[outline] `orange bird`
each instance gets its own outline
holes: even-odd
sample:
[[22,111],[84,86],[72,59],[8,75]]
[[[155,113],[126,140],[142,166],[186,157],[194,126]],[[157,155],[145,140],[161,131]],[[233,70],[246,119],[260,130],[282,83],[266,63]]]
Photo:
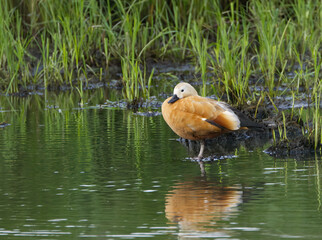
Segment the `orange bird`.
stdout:
[[216,137],[224,133],[241,129],[256,128],[263,128],[263,126],[251,120],[243,114],[226,103],[199,96],[196,90],[188,83],[182,82],[174,87],[173,96],[165,100],[162,105],[162,114],[164,119],[173,131],[178,135],[183,138],[191,140],[200,140],[200,151],[197,158],[199,160],[202,158],[205,145],[205,139],[208,139]]

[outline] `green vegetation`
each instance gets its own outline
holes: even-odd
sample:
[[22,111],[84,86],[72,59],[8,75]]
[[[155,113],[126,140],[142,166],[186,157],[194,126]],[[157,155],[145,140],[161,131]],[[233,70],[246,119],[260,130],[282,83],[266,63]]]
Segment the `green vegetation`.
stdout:
[[[11,1],[1,0],[0,20],[0,91],[6,94],[14,93],[24,90],[30,85],[45,88],[66,85],[76,88],[81,97],[83,93],[83,88],[91,81],[101,81],[115,64],[121,67],[123,90],[123,96],[131,103],[136,103],[143,99],[149,98],[154,72],[147,72],[148,59],[168,60],[172,62],[185,61],[193,62],[203,84],[201,94],[206,96],[206,83],[211,83],[218,98],[226,97],[231,103],[241,105],[250,102],[259,105],[267,97],[274,105],[274,97],[293,96],[293,101],[305,93],[313,113],[305,117],[292,110],[305,123],[303,132],[318,145],[322,143],[320,103],[321,97],[321,47],[322,5],[319,0],[299,0],[295,1],[281,0],[266,1],[252,0],[241,3],[237,0],[229,2],[217,0],[206,1],[186,0],[181,1],[135,0],[123,0],[109,1],[105,0],[45,1],[35,0],[25,1],[15,0]],[[286,138],[286,134],[282,133],[282,138]]]

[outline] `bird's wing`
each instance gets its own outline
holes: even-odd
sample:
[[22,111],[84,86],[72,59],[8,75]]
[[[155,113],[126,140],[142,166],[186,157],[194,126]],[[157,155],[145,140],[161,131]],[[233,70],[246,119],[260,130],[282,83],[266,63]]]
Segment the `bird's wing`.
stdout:
[[222,102],[215,101],[215,100],[198,96],[192,96],[190,97],[184,98],[181,104],[177,104],[180,109],[177,110],[189,113],[200,119],[209,123],[219,128],[229,130],[238,130],[240,127],[240,121],[238,117],[229,107],[229,105]]

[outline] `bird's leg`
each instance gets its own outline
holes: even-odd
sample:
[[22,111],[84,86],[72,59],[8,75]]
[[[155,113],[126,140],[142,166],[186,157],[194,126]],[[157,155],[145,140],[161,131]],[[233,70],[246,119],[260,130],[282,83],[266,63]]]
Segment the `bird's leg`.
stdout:
[[205,140],[200,140],[200,151],[197,158],[199,160],[203,159],[202,158],[205,146]]
[[200,143],[200,151],[197,158],[198,160],[201,172],[201,176],[204,177],[206,174],[204,166],[204,162],[201,160],[202,158],[205,146],[205,140],[201,140]]
[[204,166],[204,162],[202,161],[198,161],[200,168],[202,178],[203,177],[207,176],[206,175],[205,167]]

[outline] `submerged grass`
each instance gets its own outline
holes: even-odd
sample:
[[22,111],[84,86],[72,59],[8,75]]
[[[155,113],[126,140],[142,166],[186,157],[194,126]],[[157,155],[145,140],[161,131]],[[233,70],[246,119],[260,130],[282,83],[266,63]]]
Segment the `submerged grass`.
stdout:
[[322,142],[320,106],[321,94],[321,45],[322,5],[319,0],[307,1],[303,0],[291,1],[284,0],[262,1],[257,0],[224,2],[219,0],[200,1],[192,0],[175,1],[141,0],[126,0],[106,1],[102,0],[48,1],[33,0],[27,1],[12,1],[0,0],[0,66],[0,91],[6,94],[16,93],[27,89],[30,85],[47,89],[51,86],[69,85],[78,89],[79,94],[83,95],[83,87],[88,84],[87,77],[89,73],[98,81],[102,80],[102,72],[108,72],[113,63],[120,62],[122,75],[124,97],[131,103],[149,97],[154,73],[146,71],[147,59],[170,59],[174,62],[188,59],[194,62],[203,84],[201,94],[206,96],[206,84],[212,84],[219,99],[224,96],[233,104],[242,105],[250,101],[256,104],[268,97],[273,104],[274,97],[292,93],[294,98],[303,91],[308,95],[314,114],[309,117],[312,128],[307,123],[305,132],[314,137],[315,146]]

